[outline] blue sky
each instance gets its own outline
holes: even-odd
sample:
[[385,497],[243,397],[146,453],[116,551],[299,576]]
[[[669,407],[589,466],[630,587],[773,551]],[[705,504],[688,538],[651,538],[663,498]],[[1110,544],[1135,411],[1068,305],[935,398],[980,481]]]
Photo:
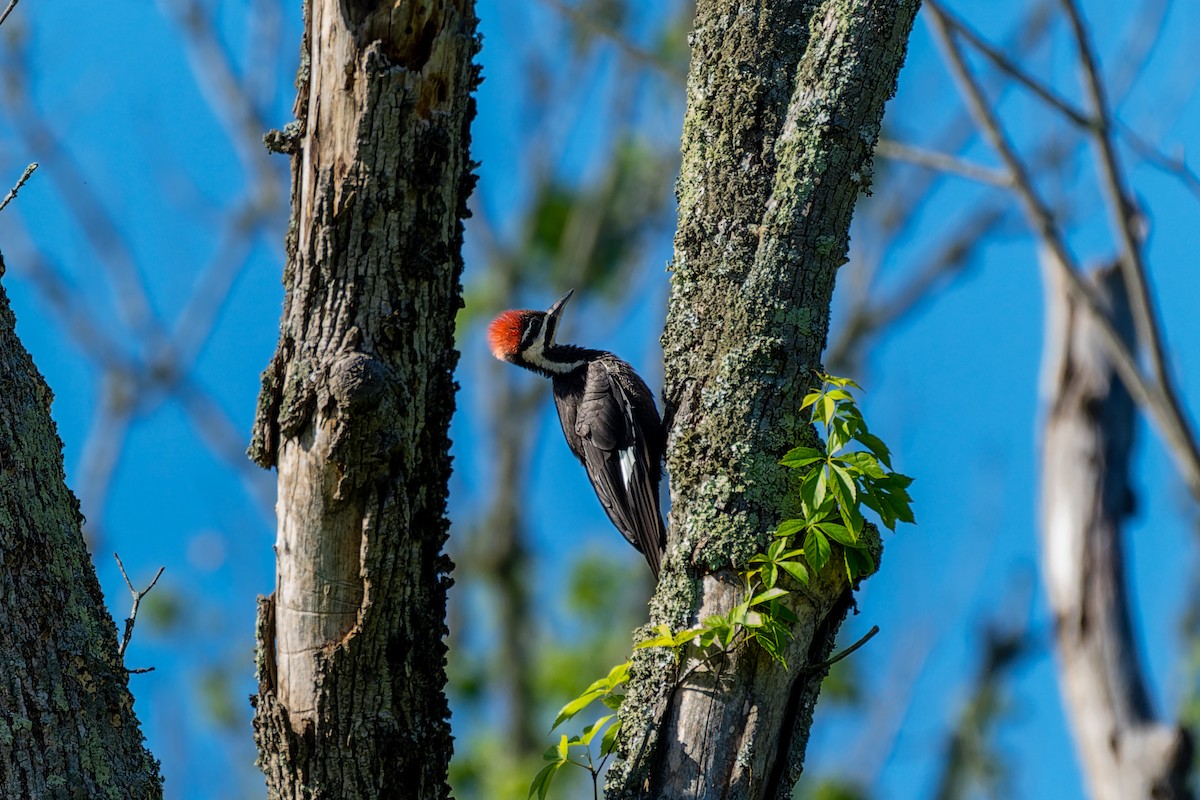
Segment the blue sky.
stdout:
[[[877,623],[882,633],[852,658],[868,693],[878,696],[869,716],[823,705],[809,753],[810,770],[874,775],[877,797],[899,800],[927,797],[946,733],[969,689],[983,620],[1027,618],[1039,647],[1017,667],[998,743],[1012,759],[1012,797],[1083,797],[1048,654],[1051,630],[1036,565],[1036,438],[1043,303],[1034,247],[1019,225],[986,242],[965,274],[887,332],[867,358],[865,413],[911,476],[919,526],[888,537],[882,572],[866,584],[844,636],[848,643]],[[247,172],[193,75],[166,2],[71,6],[26,1],[3,28],[27,33],[29,90],[64,151],[33,147],[5,115],[0,125],[0,176],[13,181],[29,160],[43,166],[0,219],[0,235],[19,332],[52,387],[69,477],[74,482],[101,392],[98,376],[33,283],[37,252],[55,264],[106,334],[129,347],[94,240],[87,239],[63,198],[94,193],[124,237],[164,328],[170,330],[216,248],[222,208],[238,196]],[[250,694],[254,597],[273,588],[273,531],[264,508],[229,465],[205,446],[178,400],[167,398],[132,423],[107,498],[96,566],[115,618],[127,613],[128,595],[109,553],[118,549],[135,580],[144,583],[163,564],[162,595],[181,600],[170,636],[146,623],[136,635],[127,660],[157,671],[131,678],[139,713],[173,798],[260,797],[262,783],[253,766],[244,696]],[[1194,511],[1153,431],[1141,425],[1136,468],[1140,512],[1129,528],[1131,578],[1138,602],[1137,622],[1159,709],[1172,711],[1186,690],[1178,630],[1189,577],[1195,569]],[[473,151],[482,164],[476,203],[510,232],[531,185],[517,168],[528,161],[526,58],[562,47],[561,18],[546,5],[480,4],[485,82],[480,89]],[[277,336],[284,218],[257,235],[197,362],[196,379],[236,430],[248,435],[260,378]],[[1184,398],[1200,397],[1200,332],[1194,308],[1197,199],[1160,171],[1137,165],[1129,176],[1152,221],[1148,263]],[[1157,50],[1121,111],[1124,120],[1172,153],[1192,150],[1200,129],[1195,32],[1200,29],[1200,7],[1174,3]],[[670,234],[648,246],[636,277],[638,302],[615,311],[590,298],[576,297],[562,333],[623,354],[657,387],[661,381],[660,333],[667,293]],[[548,512],[534,531],[538,560],[549,567],[569,557],[573,546],[554,534],[563,509],[588,543],[637,562],[611,530],[558,432],[547,389],[530,503]],[[597,48],[585,76],[549,127],[557,171],[579,181],[596,172],[610,120],[586,112],[615,90],[616,52]],[[898,95],[889,107],[889,136],[929,146],[932,132],[960,106],[923,22],[919,19]],[[995,191],[947,177],[902,240],[883,243],[856,226],[851,257],[881,249],[879,285],[899,286],[968,206]],[[220,5],[220,38],[240,67],[262,58],[275,66],[261,96],[265,120],[276,128],[289,120],[300,24],[298,3],[281,7],[277,45],[261,53],[261,31],[247,27],[246,5]],[[488,357],[479,328],[464,328],[452,517],[468,514],[487,486],[484,456],[470,447],[487,394],[478,377]],[[1082,152],[1041,183],[1048,193],[1071,198],[1072,246],[1089,265],[1112,250],[1102,206],[1090,184],[1091,158]],[[659,78],[640,81],[635,116],[643,136],[659,144],[677,141],[682,100]],[[998,104],[1020,145],[1067,131],[1027,97],[1010,90]],[[1060,31],[1027,62],[1068,96],[1078,98],[1072,56]],[[1088,2],[1102,55],[1119,52],[1136,14],[1123,4]],[[1021,17],[1022,5],[966,2],[955,6],[992,40],[1005,41]],[[204,684],[239,704],[229,722],[213,715]],[[470,226],[466,283],[483,278]],[[864,756],[861,742],[870,729],[896,732]],[[976,141],[962,157],[994,165],[990,152]],[[284,187],[287,162],[277,155],[269,163]],[[549,294],[512,300],[542,306],[556,299]]]

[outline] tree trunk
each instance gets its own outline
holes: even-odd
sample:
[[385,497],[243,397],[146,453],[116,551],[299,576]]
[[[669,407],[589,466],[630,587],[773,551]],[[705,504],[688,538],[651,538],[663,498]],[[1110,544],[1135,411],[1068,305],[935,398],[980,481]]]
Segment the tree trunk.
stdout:
[[[917,0],[846,0],[733,3],[728,0],[700,0],[695,21],[679,184],[679,223],[664,347],[672,504],[668,566],[652,605],[651,622],[679,629],[734,606],[742,591],[733,570],[766,545],[776,524],[799,511],[794,473],[777,463],[787,449],[815,442],[815,433],[799,407],[825,346],[835,273],[846,260],[849,223],[857,196],[870,185],[871,159],[884,107],[894,88],[917,7]],[[851,589],[835,561],[800,597],[785,669],[760,653],[742,649],[716,670],[694,672],[676,689],[672,659],[661,651],[641,651],[623,710],[624,737],[607,785],[608,798],[787,798],[801,771],[813,710],[838,628],[852,602]]]
[[[1047,333],[1043,378],[1048,406],[1042,444],[1042,517],[1043,573],[1054,615],[1060,684],[1083,768],[1093,800],[1191,797],[1186,787],[1191,745],[1182,728],[1156,722],[1138,659],[1124,572],[1121,537],[1122,522],[1134,505],[1128,474],[1134,427],[1134,405],[1106,355],[1093,319],[1061,285],[1059,269],[1043,269],[1047,286]],[[1133,337],[1130,311],[1118,270],[1110,267],[1096,274],[1098,292],[1110,302],[1113,325],[1130,341]]]
[[367,0],[312,0],[308,4],[294,128],[268,138],[274,148],[292,152],[292,216],[288,236],[287,290],[278,349],[264,376],[251,455],[262,465],[278,467],[277,590],[260,603],[256,739],[271,798],[444,798],[451,743],[445,695],[445,605],[451,564],[441,551],[447,535],[448,427],[454,404],[454,322],[460,299],[462,220],[473,181],[468,149],[478,44],[471,2],[378,3]]
[[0,288],[0,593],[0,663],[4,664],[0,681],[0,797],[22,798],[162,798],[158,764],[145,748],[128,687],[128,675],[118,654],[115,626],[107,610],[83,539],[78,502],[65,485],[60,439],[49,414],[52,394],[14,333],[15,320],[4,292]]

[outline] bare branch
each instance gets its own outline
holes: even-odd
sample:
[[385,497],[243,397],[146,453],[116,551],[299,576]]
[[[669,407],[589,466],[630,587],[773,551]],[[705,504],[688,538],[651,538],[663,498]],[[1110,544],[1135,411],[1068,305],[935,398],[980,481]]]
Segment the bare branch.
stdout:
[[[18,192],[32,175],[39,165],[36,161],[27,166],[17,182],[0,203],[0,211],[2,211],[10,202],[16,198]],[[5,17],[16,1],[17,0],[13,0],[9,7],[5,12]],[[0,17],[0,25],[4,19]]]
[[[140,591],[135,590],[118,554],[114,552],[114,557],[118,564],[121,573],[132,596],[132,605],[130,616],[125,620],[123,636],[119,645],[118,654],[123,660],[127,648],[131,640],[141,599],[152,590],[166,568],[160,567],[154,578],[144,590]],[[153,671],[153,667],[127,670],[131,673],[140,674]]]
[[926,0],[925,5],[951,29],[969,43],[997,67],[1046,103],[1056,109],[1079,127],[1090,128],[1094,122],[1084,114],[1051,88],[1024,70],[1004,53],[989,42],[964,21],[945,8],[939,0]]
[[1,26],[15,8],[19,0],[10,0],[0,17],[0,24]]
[[[1120,263],[1134,321],[1137,343],[1145,348],[1151,372],[1173,414],[1183,419],[1172,375],[1166,361],[1161,330],[1148,284],[1140,237],[1136,230],[1138,215],[1125,188],[1125,180],[1113,140],[1112,118],[1092,44],[1075,0],[1062,0],[1077,45],[1084,86],[1092,112],[1098,124],[1089,129],[1096,147],[1099,170],[1112,224],[1119,236],[1122,251]],[[1195,451],[1194,436],[1191,447]]]
[[1051,212],[1036,190],[1026,165],[1017,154],[975,78],[968,68],[946,17],[935,0],[927,5],[932,28],[945,53],[947,63],[977,123],[1012,175],[1015,190],[1031,227],[1053,257],[1051,261],[1063,274],[1064,281],[1069,290],[1097,320],[1096,328],[1118,373],[1134,398],[1156,423],[1194,497],[1200,498],[1200,454],[1188,423],[1174,397],[1166,397],[1171,387],[1149,381],[1140,371],[1136,357],[1115,330],[1092,286],[1082,280],[1076,261],[1070,252]]
[[830,658],[818,664],[809,666],[808,669],[812,671],[823,671],[852,654],[863,646],[871,639],[881,631],[878,625],[873,625],[869,631],[853,644]]
[[1011,177],[1005,172],[971,162],[951,154],[934,151],[895,141],[883,139],[879,141],[875,151],[876,155],[888,159],[910,163],[934,170],[956,175],[985,184],[1002,188],[1011,188],[1012,184]]

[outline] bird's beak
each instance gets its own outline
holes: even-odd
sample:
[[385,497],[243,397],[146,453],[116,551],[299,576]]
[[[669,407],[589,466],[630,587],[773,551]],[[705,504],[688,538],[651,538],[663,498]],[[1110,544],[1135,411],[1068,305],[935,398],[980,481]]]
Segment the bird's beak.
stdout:
[[558,321],[563,309],[573,294],[574,290],[572,289],[550,307],[547,312],[547,319],[545,331],[545,345],[554,345],[555,337]]
[[547,316],[551,319],[557,321],[563,309],[573,294],[574,290],[571,289],[561,298],[551,306],[547,312]]

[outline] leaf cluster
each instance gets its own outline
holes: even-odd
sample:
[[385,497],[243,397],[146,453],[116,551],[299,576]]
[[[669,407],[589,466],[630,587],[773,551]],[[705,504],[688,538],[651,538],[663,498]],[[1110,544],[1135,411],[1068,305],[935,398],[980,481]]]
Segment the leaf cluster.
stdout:
[[[915,523],[908,488],[913,479],[892,470],[890,451],[882,440],[871,434],[850,390],[862,388],[851,379],[822,375],[822,386],[804,397],[802,408],[812,408],[812,421],[824,432],[825,450],[801,445],[788,452],[780,463],[803,473],[800,485],[801,517],[782,521],[775,532],[776,540],[802,543],[798,551],[813,570],[821,571],[832,557],[831,542],[841,546],[845,571],[850,581],[872,572],[876,566],[862,538],[864,526],[863,507],[873,511],[883,525],[894,532],[897,522]],[[789,570],[803,583],[808,584],[807,571]],[[860,444],[863,449],[849,449],[852,443]]]
[[[774,659],[786,665],[784,653],[797,617],[783,600],[792,592],[779,584],[788,576],[803,586],[809,584],[812,571],[821,572],[834,558],[834,545],[839,545],[843,567],[850,583],[876,569],[862,535],[865,528],[864,507],[875,514],[883,525],[894,532],[897,522],[915,523],[907,490],[913,479],[892,470],[890,451],[881,439],[871,434],[850,390],[861,388],[855,381],[825,374],[820,388],[806,395],[801,408],[811,408],[812,421],[825,438],[825,449],[803,446],[790,450],[779,463],[802,472],[799,487],[801,516],[780,522],[766,551],[752,556],[740,574],[744,586],[743,599],[727,613],[708,616],[697,626],[676,632],[661,624],[653,637],[637,644],[636,649],[663,647],[671,650],[678,668],[687,647],[697,647],[701,665],[730,652],[737,646],[753,641]],[[529,797],[545,798],[555,773],[569,762],[590,770],[595,782],[606,758],[611,754],[620,725],[610,713],[585,728],[580,736],[562,738],[545,752],[546,764],[530,786]],[[615,713],[625,696],[614,692],[628,682],[630,662],[624,662],[563,707],[552,727],[556,728],[598,699]],[[592,758],[591,741],[603,731],[599,765]],[[572,758],[572,747],[586,755],[586,763]]]
[[[581,735],[570,737],[562,733],[559,742],[546,749],[543,757],[546,763],[536,776],[530,786],[528,797],[537,796],[538,800],[545,800],[557,771],[570,763],[590,771],[594,785],[606,761],[613,751],[621,724],[615,714],[626,697],[621,690],[628,682],[631,663],[627,661],[613,667],[607,676],[594,682],[581,694],[567,703],[559,712],[552,726],[552,731],[598,700],[612,711],[584,728]],[[592,744],[597,735],[601,736],[599,760],[593,757]]]

